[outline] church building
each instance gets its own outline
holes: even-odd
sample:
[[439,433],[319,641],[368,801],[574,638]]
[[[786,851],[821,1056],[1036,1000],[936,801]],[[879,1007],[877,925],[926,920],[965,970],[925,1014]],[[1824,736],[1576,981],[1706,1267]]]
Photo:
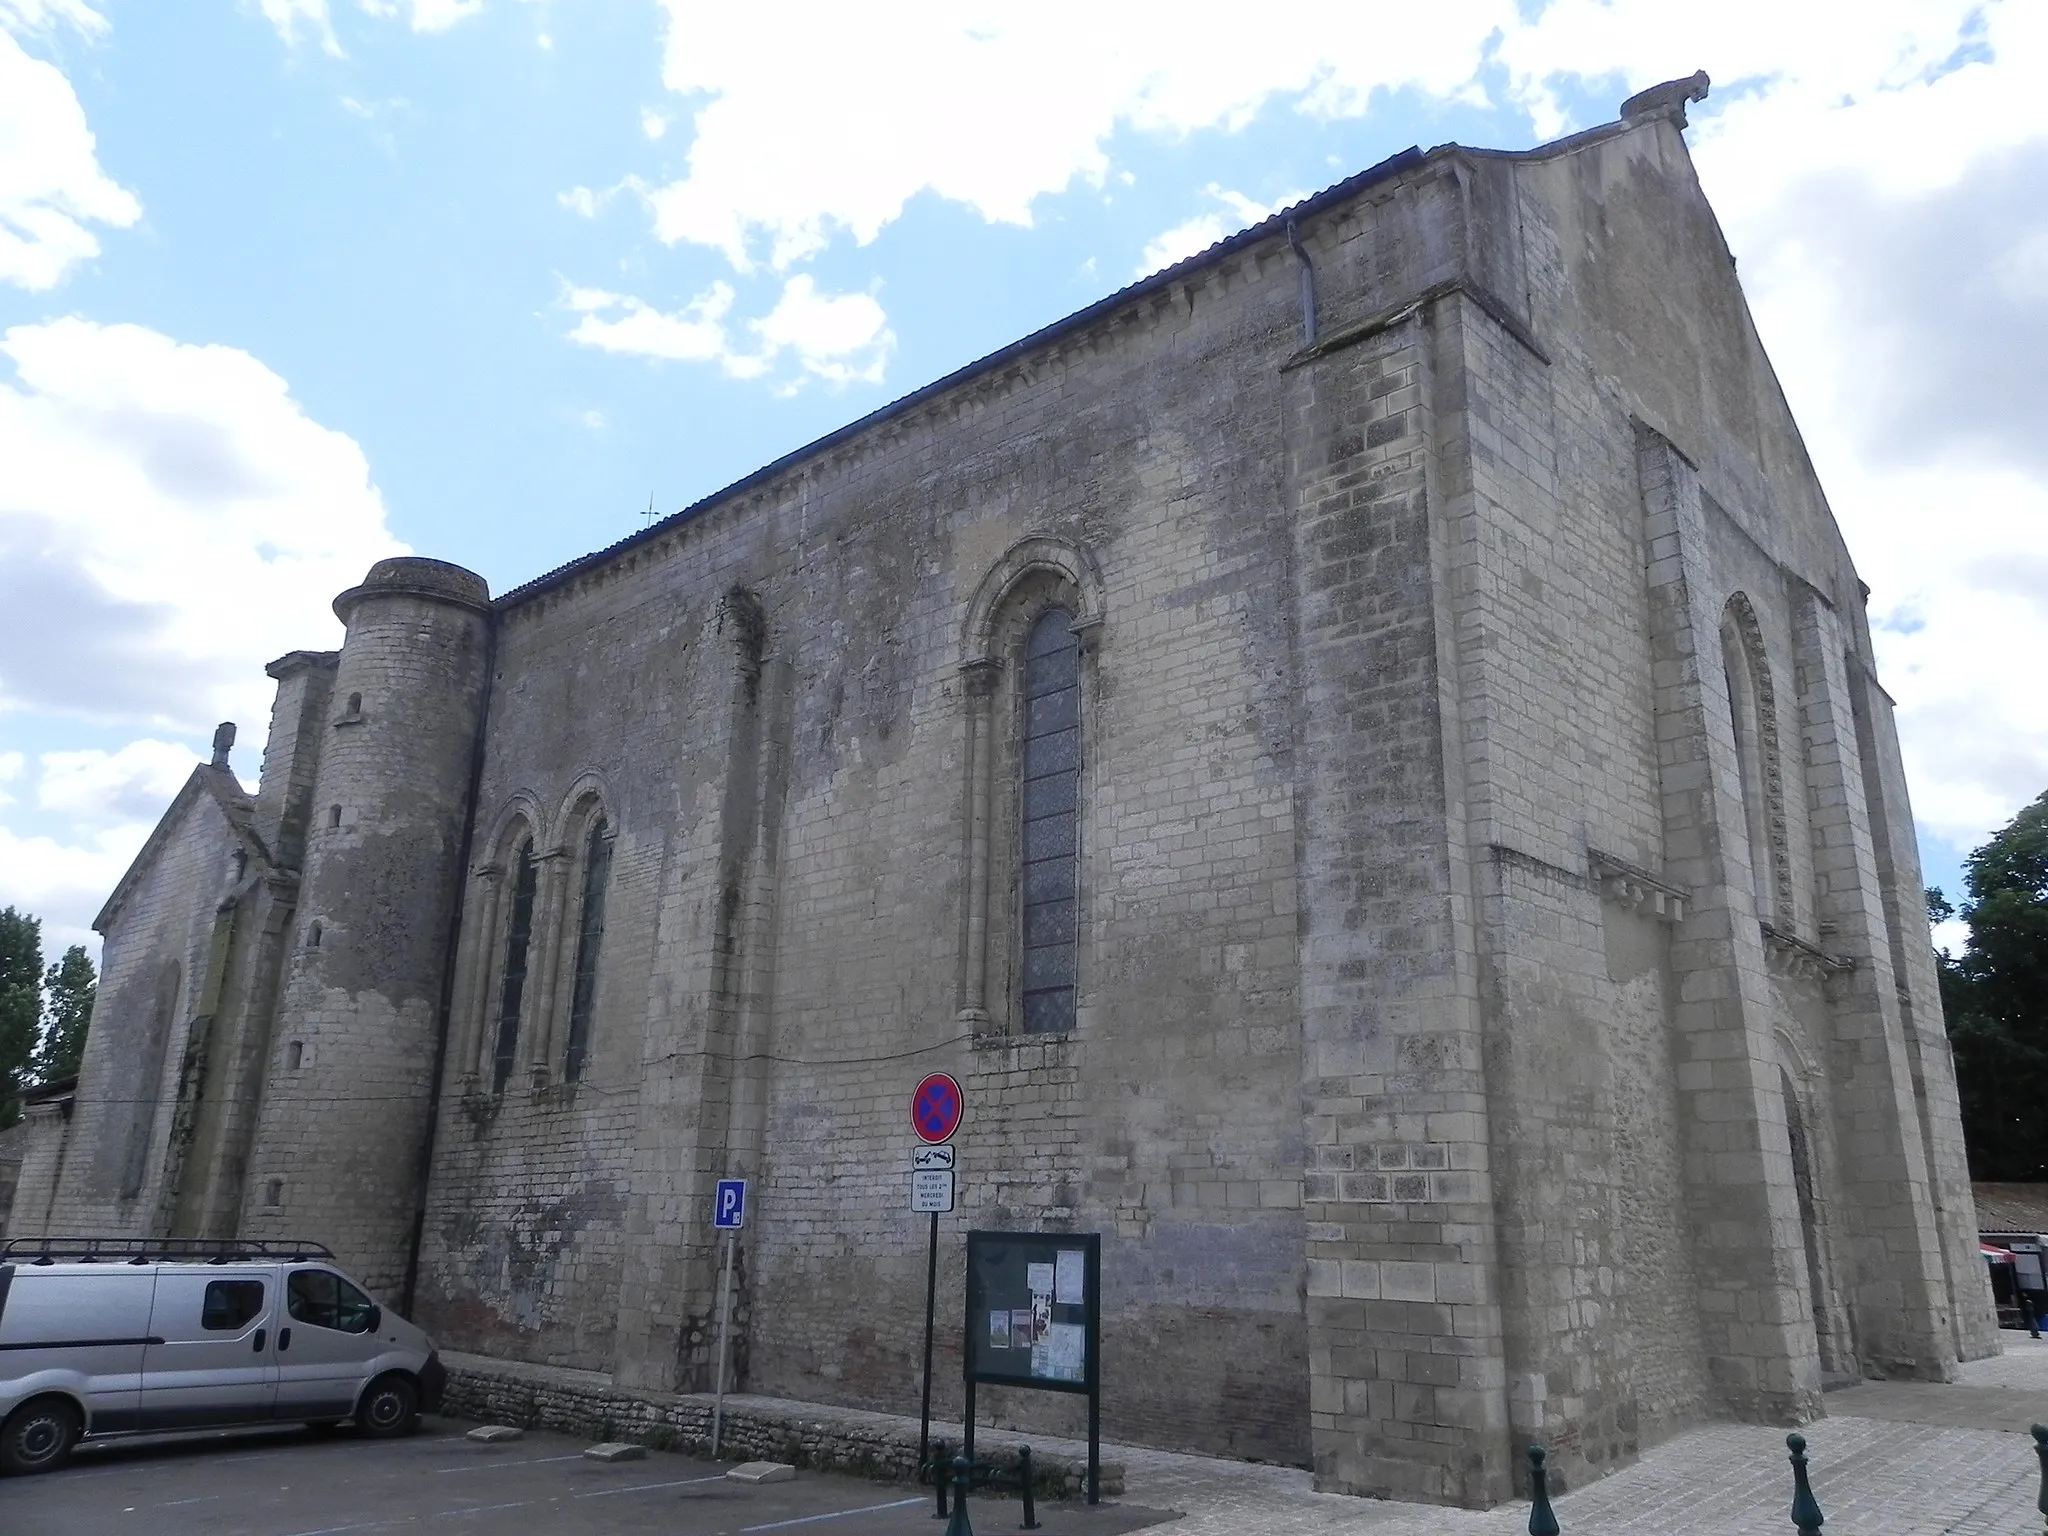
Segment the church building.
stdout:
[[[1900,752],[1855,570],[1764,351],[1681,131],[1703,74],[1632,97],[1616,121],[1529,151],[1409,150],[895,402],[618,543],[506,592],[432,558],[385,559],[337,600],[342,648],[283,655],[258,789],[202,763],[103,910],[104,985],[75,1099],[33,1107],[10,1231],[315,1239],[454,1352],[604,1374],[624,1390],[709,1390],[719,1281],[713,1184],[751,1181],[735,1274],[736,1381],[748,1393],[917,1412],[927,1220],[908,1209],[911,1086],[934,1070],[964,1085],[957,1214],[941,1218],[938,1407],[958,1414],[963,1236],[970,1227],[1101,1234],[1103,1433],[1112,1440],[1311,1466],[1322,1489],[1480,1506],[1502,1500],[1531,1441],[1575,1484],[1702,1420],[1808,1421],[1834,1379],[1938,1379],[1996,1349]],[[1068,1399],[982,1395],[1010,1423],[1062,1427]]]

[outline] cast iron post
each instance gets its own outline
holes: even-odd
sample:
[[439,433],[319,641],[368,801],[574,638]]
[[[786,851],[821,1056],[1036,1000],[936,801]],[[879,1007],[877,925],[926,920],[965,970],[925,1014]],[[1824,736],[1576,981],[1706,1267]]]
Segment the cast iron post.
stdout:
[[1530,1445],[1527,1452],[1531,1470],[1532,1504],[1527,1527],[1529,1536],[1560,1536],[1560,1528],[1550,1501],[1547,1484],[1546,1453],[1542,1446]]
[[2044,1529],[2048,1529],[2048,1425],[2036,1424],[2030,1427],[2041,1468],[2041,1488],[2036,1507],[2043,1516]]
[[1794,1473],[1795,1489],[1790,1518],[1802,1536],[1818,1536],[1825,1519],[1809,1484],[1805,1451],[1806,1443],[1802,1436],[1796,1433],[1786,1436]]
[[1029,1445],[1019,1448],[1019,1474],[1023,1513],[1022,1530],[1035,1530],[1041,1528],[1035,1518],[1035,1504],[1033,1484],[1033,1466]]
[[952,1466],[954,1486],[954,1500],[952,1514],[943,1536],[973,1536],[968,1510],[968,1497],[972,1464],[964,1454],[955,1457]]

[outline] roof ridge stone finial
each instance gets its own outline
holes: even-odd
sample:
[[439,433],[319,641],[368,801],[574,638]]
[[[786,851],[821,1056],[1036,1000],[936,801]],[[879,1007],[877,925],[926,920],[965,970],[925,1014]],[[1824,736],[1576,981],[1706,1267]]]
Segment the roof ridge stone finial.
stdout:
[[1690,76],[1654,85],[1626,99],[1619,108],[1622,121],[1631,122],[1660,117],[1668,118],[1681,129],[1687,125],[1686,104],[1705,100],[1710,90],[1710,78],[1705,70],[1699,70]]
[[211,767],[225,769],[229,766],[229,754],[234,746],[237,734],[237,728],[234,722],[222,722],[217,726],[213,736]]

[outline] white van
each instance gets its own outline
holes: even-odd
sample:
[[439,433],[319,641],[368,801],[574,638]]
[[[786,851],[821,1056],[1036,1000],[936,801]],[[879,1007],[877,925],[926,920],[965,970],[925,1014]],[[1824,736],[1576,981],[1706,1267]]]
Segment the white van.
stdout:
[[322,1245],[240,1241],[22,1238],[0,1245],[0,1472],[48,1471],[62,1464],[80,1438],[283,1422],[333,1424],[351,1418],[361,1433],[381,1437],[409,1433],[421,1410],[437,1408],[447,1374],[425,1333],[382,1308],[342,1272]]

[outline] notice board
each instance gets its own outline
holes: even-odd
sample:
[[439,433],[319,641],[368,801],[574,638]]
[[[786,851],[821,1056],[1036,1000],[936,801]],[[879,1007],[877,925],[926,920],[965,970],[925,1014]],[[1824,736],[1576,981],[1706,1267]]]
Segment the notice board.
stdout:
[[971,1231],[967,1234],[966,1323],[963,1356],[966,1391],[967,1455],[972,1458],[977,1383],[1085,1394],[1089,1401],[1089,1503],[1098,1500],[1099,1452],[1100,1234]]

